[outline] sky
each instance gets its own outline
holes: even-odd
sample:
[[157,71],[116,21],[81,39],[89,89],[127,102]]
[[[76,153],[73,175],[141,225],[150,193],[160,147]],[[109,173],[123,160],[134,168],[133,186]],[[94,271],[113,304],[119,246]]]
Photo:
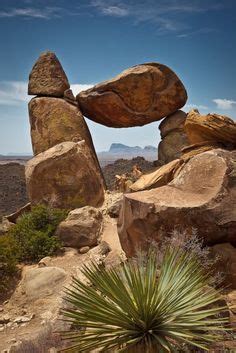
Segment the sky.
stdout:
[[[189,97],[184,110],[188,111],[192,108],[198,108],[202,114],[213,112],[226,115],[236,120],[236,67],[235,63],[236,51],[236,0],[80,0],[0,0],[0,154],[15,153],[31,153],[31,145],[27,103],[31,97],[27,97],[27,83],[29,72],[40,53],[47,50],[54,51],[58,57],[67,75],[73,90],[77,92],[90,86],[113,77],[128,67],[145,62],[157,62],[167,65],[175,71],[185,85]],[[160,139],[157,122],[142,127],[117,129],[108,128],[87,120],[97,151],[107,150],[112,142],[118,142],[133,146],[157,145]]]

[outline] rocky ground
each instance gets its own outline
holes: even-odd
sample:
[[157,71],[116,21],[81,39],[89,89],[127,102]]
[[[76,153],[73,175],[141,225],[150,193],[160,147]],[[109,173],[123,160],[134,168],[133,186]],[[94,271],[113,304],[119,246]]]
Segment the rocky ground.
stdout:
[[[108,213],[110,206],[115,204],[122,195],[107,193],[104,204],[100,210],[103,215],[103,224],[99,240],[99,245],[92,248],[84,254],[79,253],[77,249],[65,247],[65,253],[56,257],[47,257],[35,265],[27,265],[23,267],[22,272],[21,279],[16,290],[9,300],[4,302],[0,307],[0,353],[6,352],[11,347],[10,353],[17,347],[19,353],[27,352],[23,350],[31,346],[29,353],[34,352],[33,344],[40,345],[40,340],[43,340],[41,349],[35,352],[49,352],[49,349],[57,345],[62,345],[59,335],[55,333],[66,328],[65,324],[60,319],[59,311],[65,304],[63,299],[64,293],[64,288],[70,286],[72,275],[81,278],[81,270],[82,266],[94,261],[98,263],[102,261],[108,266],[113,265],[118,262],[120,257],[124,259],[124,254],[120,245],[117,230],[116,219],[109,216]],[[25,343],[25,348],[20,345],[27,340],[28,344]]]

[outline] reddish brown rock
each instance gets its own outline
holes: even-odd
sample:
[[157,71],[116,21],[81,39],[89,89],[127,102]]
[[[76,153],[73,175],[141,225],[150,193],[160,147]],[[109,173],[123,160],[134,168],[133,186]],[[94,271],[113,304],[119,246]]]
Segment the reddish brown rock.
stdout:
[[188,139],[184,130],[184,126],[187,114],[182,111],[177,111],[176,113],[172,114],[167,117],[160,123],[159,127],[161,134],[162,139],[158,146],[158,160],[163,163],[167,163],[178,158],[180,158],[182,153],[181,150],[189,144]]
[[200,143],[206,141],[212,141],[217,143],[221,143],[225,146],[236,147],[236,123],[231,119],[225,116],[220,115],[216,114],[200,115],[197,110],[193,110],[188,113],[187,118],[185,124],[185,130],[189,140],[191,144]]
[[60,223],[57,229],[56,234],[62,242],[64,246],[78,248],[97,245],[100,235],[102,228],[102,223],[103,219],[102,214],[99,210],[93,207],[87,206],[71,211],[68,216],[64,221]]
[[173,229],[186,230],[191,234],[193,228],[197,229],[199,237],[203,238],[206,244],[215,244],[221,242],[230,242],[236,245],[236,151],[231,152],[218,149],[199,154],[190,159],[183,167],[179,173],[172,182],[165,186],[150,190],[124,195],[123,202],[118,224],[118,230],[121,244],[128,257],[134,255],[137,248],[145,248],[148,244],[149,240],[161,241],[163,236],[167,236]]
[[39,154],[29,161],[26,166],[26,180],[28,193],[32,204],[44,203],[50,206],[55,207],[71,209],[82,207],[87,205],[96,206],[101,205],[104,199],[103,180],[100,171],[96,165],[89,149],[84,141],[76,143],[72,142],[65,142],[57,145]]
[[78,108],[70,104],[63,99],[44,97],[34,98],[29,102],[29,113],[31,129],[31,137],[33,149],[35,155],[44,151],[62,142],[71,141],[77,142],[84,140],[93,153],[95,152],[91,136],[89,130],[82,114]]
[[66,75],[58,59],[54,53],[49,51],[41,54],[40,56],[34,65],[30,74],[29,77],[28,94],[31,95],[48,96],[59,97],[63,97],[65,89],[66,91],[70,86]]
[[111,127],[124,127],[141,126],[160,119],[174,112],[183,106],[187,99],[187,93],[182,83],[175,73],[166,66],[158,63],[147,63],[132,67],[124,71],[119,75],[112,79],[99,84],[88,90],[79,93],[76,97],[82,112],[85,116],[98,123]]

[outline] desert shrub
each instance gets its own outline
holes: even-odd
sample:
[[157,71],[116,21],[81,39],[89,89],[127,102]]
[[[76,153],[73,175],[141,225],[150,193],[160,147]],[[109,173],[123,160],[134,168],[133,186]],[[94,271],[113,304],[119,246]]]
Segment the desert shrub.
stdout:
[[163,352],[177,352],[183,344],[189,344],[196,349],[208,349],[212,343],[221,340],[229,319],[218,315],[227,308],[219,303],[220,293],[209,286],[209,276],[205,271],[196,255],[183,249],[170,247],[166,249],[160,269],[158,269],[158,258],[156,249],[152,249],[147,253],[139,261],[131,259],[111,270],[95,264],[83,268],[82,272],[87,282],[74,278],[72,287],[67,289],[67,301],[75,307],[64,310],[65,318],[78,327],[86,328],[84,332],[68,332],[64,337],[72,342],[72,347],[65,352],[90,352],[94,349],[101,349],[101,351],[116,351],[141,353],[146,352],[152,353]]
[[13,237],[7,235],[3,235],[1,236],[0,237],[0,291],[1,295],[6,292],[11,284],[11,283],[10,279],[16,275],[17,271],[17,266],[16,268],[17,260],[17,246],[16,242]]
[[42,257],[54,254],[61,246],[58,238],[54,236],[54,233],[58,224],[65,219],[68,211],[49,208],[43,205],[39,205],[32,208],[31,212],[23,214],[18,220],[16,225],[10,229],[9,234],[16,241],[18,250],[17,255],[19,261],[28,262],[32,262],[40,260]]

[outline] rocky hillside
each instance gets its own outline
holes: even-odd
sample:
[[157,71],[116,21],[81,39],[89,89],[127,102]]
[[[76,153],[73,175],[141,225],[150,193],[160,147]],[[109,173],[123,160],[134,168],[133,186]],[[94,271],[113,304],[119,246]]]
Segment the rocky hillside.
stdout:
[[8,163],[6,164],[0,164],[0,217],[7,214],[14,212],[17,208],[21,207],[28,202],[28,199],[26,191],[25,172],[25,166],[17,163]]

